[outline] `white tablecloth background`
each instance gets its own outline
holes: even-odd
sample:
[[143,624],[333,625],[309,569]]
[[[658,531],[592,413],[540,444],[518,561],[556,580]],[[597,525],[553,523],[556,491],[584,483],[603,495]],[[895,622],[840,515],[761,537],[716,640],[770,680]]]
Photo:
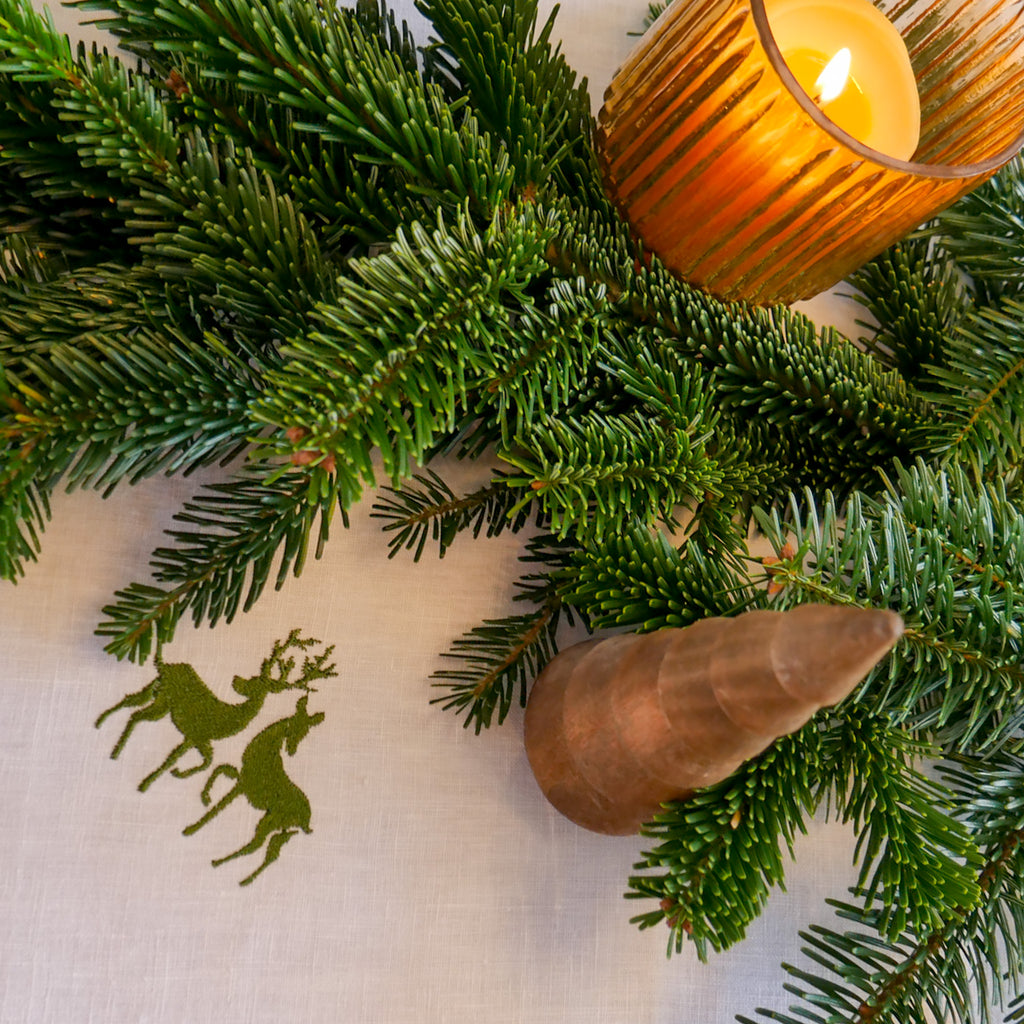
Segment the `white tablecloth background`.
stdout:
[[[335,645],[340,674],[310,698],[310,710],[327,714],[287,765],[313,805],[313,833],[292,839],[274,865],[246,889],[236,884],[259,860],[209,864],[250,837],[257,815],[240,800],[191,838],[180,830],[199,815],[201,779],[160,778],[144,795],[135,786],[179,740],[170,723],[141,723],[117,762],[107,756],[127,717],[123,712],[94,730],[97,714],[154,678],[154,668],[114,662],[93,630],[114,590],[147,577],[148,558],[181,502],[197,490],[197,481],[153,480],[104,500],[90,492],[58,497],[42,556],[18,586],[0,582],[0,1017],[3,1024],[307,1022],[317,1024],[722,1024],[760,1004],[785,1006],[779,960],[797,956],[799,927],[832,920],[822,898],[842,894],[852,879],[850,838],[842,827],[817,822],[801,841],[788,884],[742,945],[702,966],[690,950],[668,960],[663,929],[640,933],[627,920],[644,906],[621,898],[643,840],[599,837],[576,828],[547,805],[533,781],[522,747],[522,713],[479,737],[430,703],[428,678],[453,638],[487,618],[508,613],[521,539],[461,540],[444,560],[386,559],[386,540],[369,514],[370,499],[355,510],[349,532],[338,527],[324,558],[232,624],[197,630],[185,623],[164,658],[188,663],[226,700],[232,675],[255,673],[273,642],[295,627]],[[647,5],[639,0],[567,0],[559,21],[566,55],[589,78],[596,98],[629,48]],[[454,485],[486,478],[487,465],[448,467]],[[290,713],[295,696],[269,700],[258,723]],[[237,760],[243,740],[217,745],[216,760]],[[845,315],[829,300],[823,315]]]

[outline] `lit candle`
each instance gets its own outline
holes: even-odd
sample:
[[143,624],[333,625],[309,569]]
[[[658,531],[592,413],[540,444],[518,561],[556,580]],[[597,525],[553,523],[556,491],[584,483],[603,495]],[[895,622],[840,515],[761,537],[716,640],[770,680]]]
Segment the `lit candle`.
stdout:
[[866,146],[895,159],[911,160],[920,136],[920,100],[907,49],[896,27],[868,0],[766,0],[765,8],[777,47],[799,85],[833,123]]
[[[868,0],[680,0],[669,4],[608,87],[595,138],[605,191],[638,238],[671,272],[721,298],[763,304],[788,303],[818,294],[991,176],[1024,146],[1024,0],[967,0],[949,5],[930,0],[886,0],[899,8],[904,37]],[[823,71],[837,56],[848,72],[836,91]]]

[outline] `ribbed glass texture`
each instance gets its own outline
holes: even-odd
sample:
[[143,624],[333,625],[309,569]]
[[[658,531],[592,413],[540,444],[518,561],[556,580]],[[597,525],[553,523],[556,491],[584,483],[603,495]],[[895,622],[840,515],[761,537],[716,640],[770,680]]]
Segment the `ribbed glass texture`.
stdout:
[[1022,147],[1024,135],[1024,2],[1002,0],[877,0],[875,5],[895,24],[907,47],[921,99],[921,138],[910,163],[871,150],[832,124],[796,83],[773,40],[762,0],[673,0],[614,78],[599,118],[597,142],[607,193],[647,247],[683,278],[723,298],[763,304],[786,303],[820,293],[992,175]]

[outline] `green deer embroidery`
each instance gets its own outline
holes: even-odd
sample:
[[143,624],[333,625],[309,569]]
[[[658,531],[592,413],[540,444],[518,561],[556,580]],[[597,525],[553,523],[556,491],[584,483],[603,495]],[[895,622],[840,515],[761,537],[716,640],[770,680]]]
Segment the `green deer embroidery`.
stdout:
[[[157,721],[168,715],[183,738],[160,765],[142,780],[138,788],[143,792],[168,769],[177,777],[182,778],[205,770],[213,761],[212,741],[240,733],[258,714],[268,694],[294,689],[311,690],[310,682],[338,675],[334,665],[325,664],[334,649],[333,645],[316,657],[306,656],[297,680],[289,681],[295,666],[295,657],[284,657],[291,648],[304,651],[318,644],[318,640],[300,637],[300,630],[293,630],[284,641],[275,642],[271,655],[263,661],[259,673],[251,677],[234,676],[232,689],[246,699],[239,703],[224,702],[214,695],[189,664],[165,664],[158,656],[155,660],[158,676],[140,691],[126,695],[120,702],[102,713],[94,723],[97,728],[112,714],[124,708],[135,708],[111,753],[112,758],[117,758],[135,727],[141,721]],[[186,769],[172,767],[192,748],[200,754],[201,762]]]
[[272,723],[254,736],[245,749],[238,769],[229,764],[220,764],[213,769],[203,788],[201,801],[209,807],[212,787],[220,774],[234,780],[234,785],[203,816],[183,830],[183,834],[191,835],[210,821],[238,797],[244,795],[254,808],[266,812],[257,824],[252,840],[230,854],[212,861],[213,866],[256,852],[266,843],[266,852],[262,865],[241,881],[240,885],[248,885],[270,864],[277,859],[284,844],[299,831],[310,833],[311,808],[306,795],[285,773],[281,746],[293,757],[299,744],[313,727],[323,721],[325,713],[307,714],[307,696],[298,700],[294,715]]

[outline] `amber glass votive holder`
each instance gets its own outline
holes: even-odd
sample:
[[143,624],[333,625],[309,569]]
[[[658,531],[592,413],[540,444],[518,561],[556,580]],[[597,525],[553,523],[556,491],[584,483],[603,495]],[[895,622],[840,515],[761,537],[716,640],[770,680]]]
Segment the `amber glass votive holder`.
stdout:
[[1024,11],[1017,0],[922,1],[881,0],[874,5],[896,26],[907,48],[922,104],[919,146],[907,162],[868,148],[833,124],[798,85],[774,42],[763,0],[673,0],[617,73],[605,96],[595,140],[607,193],[645,246],[682,278],[722,298],[760,304],[787,303],[817,295],[990,177],[1024,145]]

